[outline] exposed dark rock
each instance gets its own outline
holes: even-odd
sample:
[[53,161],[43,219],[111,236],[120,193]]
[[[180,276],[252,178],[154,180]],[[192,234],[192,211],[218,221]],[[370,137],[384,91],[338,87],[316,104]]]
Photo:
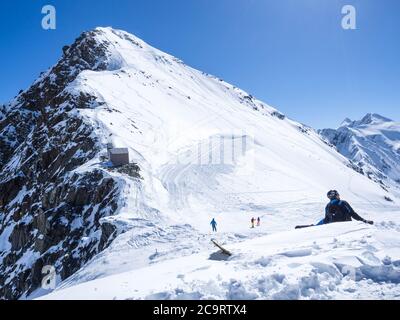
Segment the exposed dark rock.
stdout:
[[390,197],[386,196],[384,197],[386,201],[390,202],[394,202],[393,201]]
[[304,125],[300,125],[298,128],[300,132],[301,132],[305,134],[309,135],[312,130],[309,126]]
[[99,246],[101,249],[105,248],[113,241],[117,234],[117,230],[116,226],[110,223],[106,222],[105,222],[101,224],[102,235],[100,241]]
[[270,114],[275,117],[276,117],[281,120],[283,120],[287,117],[281,113],[277,111],[274,111]]
[[[0,233],[6,241],[0,244],[0,299],[16,299],[37,289],[41,284],[43,266],[49,265],[54,266],[58,275],[64,279],[76,272],[80,267],[111,242],[115,234],[112,225],[101,225],[101,218],[115,214],[118,208],[119,190],[118,184],[105,170],[97,169],[77,173],[72,171],[96,156],[102,147],[93,133],[94,128],[75,110],[81,108],[93,108],[103,104],[95,97],[83,92],[73,94],[65,88],[84,70],[100,71],[108,68],[107,48],[111,43],[103,42],[95,36],[103,31],[96,30],[84,33],[72,45],[63,47],[63,57],[52,69],[45,73],[27,90],[22,92],[8,105],[0,106]],[[133,175],[134,169],[129,170]]]
[[[365,175],[364,171],[361,166],[354,163],[353,161],[349,160],[348,165],[347,163],[347,167],[348,167],[352,169],[358,173],[363,174],[361,175]],[[369,174],[368,177],[370,178]]]
[[129,175],[131,177],[141,179],[139,166],[135,163],[131,163],[125,165],[111,168],[110,170]]
[[14,227],[10,237],[9,236],[9,240],[11,244],[11,250],[14,251],[18,251],[24,247],[24,246],[29,240],[31,228],[31,225],[23,223],[18,223]]

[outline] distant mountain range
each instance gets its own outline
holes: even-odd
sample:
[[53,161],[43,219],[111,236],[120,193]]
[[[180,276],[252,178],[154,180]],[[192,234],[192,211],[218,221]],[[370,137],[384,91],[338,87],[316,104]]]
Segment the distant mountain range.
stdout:
[[400,123],[380,115],[368,113],[360,120],[353,121],[347,118],[343,122],[338,129],[329,129],[319,130],[320,134],[336,147],[339,152],[360,167],[364,173],[372,179],[377,181],[387,186],[394,185],[400,186]]

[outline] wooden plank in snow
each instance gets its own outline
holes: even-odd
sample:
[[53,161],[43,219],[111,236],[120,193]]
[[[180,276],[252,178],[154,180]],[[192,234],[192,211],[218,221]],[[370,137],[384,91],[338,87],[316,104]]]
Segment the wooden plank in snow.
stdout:
[[211,242],[217,247],[225,254],[231,256],[232,254],[232,253],[224,248],[213,239],[211,239]]

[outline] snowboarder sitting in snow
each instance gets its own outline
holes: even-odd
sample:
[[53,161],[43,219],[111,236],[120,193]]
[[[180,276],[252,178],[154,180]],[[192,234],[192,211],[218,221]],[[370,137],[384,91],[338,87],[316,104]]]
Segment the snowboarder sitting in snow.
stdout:
[[214,218],[213,218],[211,222],[210,223],[212,227],[212,231],[215,232],[217,232],[216,224],[217,226],[217,224]]
[[[361,221],[365,223],[371,224],[375,223],[372,221],[366,220],[359,216],[353,209],[347,201],[341,200],[338,191],[334,190],[330,190],[327,194],[327,196],[330,200],[326,207],[325,212],[325,218],[316,224],[317,226],[330,223],[339,222],[352,221],[352,218],[358,221]],[[316,225],[305,225],[303,226],[296,226],[296,229],[304,228],[314,226]]]
[[357,214],[349,204],[349,203],[345,201],[340,199],[339,193],[335,190],[330,190],[327,194],[327,196],[330,200],[326,207],[325,212],[325,217],[323,220],[323,224],[331,223],[333,222],[337,222],[352,221],[352,218],[358,221],[361,221],[369,224],[373,224],[373,221],[369,221],[364,219]]

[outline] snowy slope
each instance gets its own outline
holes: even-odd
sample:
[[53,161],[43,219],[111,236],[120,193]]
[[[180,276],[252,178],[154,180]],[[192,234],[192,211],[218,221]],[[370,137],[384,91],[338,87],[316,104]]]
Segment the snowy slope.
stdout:
[[[102,28],[104,40],[114,44],[114,51],[109,53],[113,71],[83,71],[69,88],[72,93],[84,92],[97,97],[101,102],[101,107],[79,111],[92,121],[104,143],[112,141],[115,146],[128,147],[144,173],[147,191],[159,193],[153,205],[165,214],[171,213],[171,217],[176,217],[176,212],[188,210],[188,214],[199,215],[194,210],[215,214],[228,207],[247,210],[251,205],[266,206],[271,203],[305,199],[312,201],[320,200],[329,188],[341,189],[350,200],[367,199],[380,202],[386,193],[364,177],[345,167],[347,160],[321,141],[316,133],[291,120],[274,116],[279,112],[229,84],[188,67],[178,60],[147,45],[140,40],[123,32]],[[218,162],[221,146],[219,139],[223,136],[223,144],[249,136],[246,153],[235,159],[237,163],[222,163]],[[214,138],[218,141],[209,147],[210,138]],[[217,157],[209,163],[210,153]],[[362,196],[357,192],[362,188]],[[200,143],[202,150],[197,152]],[[202,159],[200,166],[198,158]]]
[[336,146],[339,152],[361,167],[364,173],[374,179],[389,187],[393,186],[398,190],[400,179],[400,123],[394,121],[377,114],[367,114],[363,119],[356,121],[346,119],[338,129],[327,129],[321,130],[321,133],[328,141]]
[[[283,254],[283,262],[275,265],[297,277],[308,276],[310,261],[303,261],[296,250],[301,249],[300,256],[316,257],[315,261],[329,265],[336,254],[339,258],[351,251],[351,256],[355,259],[365,251],[353,251],[352,244],[355,239],[371,236],[374,247],[379,241],[381,233],[358,223],[342,226],[327,226],[315,231],[289,232],[295,225],[313,223],[323,216],[326,191],[335,187],[364,217],[382,220],[399,213],[398,200],[392,193],[351,168],[351,163],[323,140],[317,132],[284,116],[280,112],[230,84],[189,67],[179,60],[152,47],[128,33],[110,28],[96,28],[91,45],[101,49],[102,55],[92,68],[76,71],[73,80],[67,84],[62,94],[78,106],[74,111],[93,131],[91,135],[98,142],[95,156],[72,171],[77,174],[94,171],[105,172],[118,188],[112,199],[119,204],[117,210],[99,218],[102,231],[109,235],[110,226],[115,239],[104,251],[98,252],[82,268],[59,285],[60,289],[48,298],[136,298],[163,291],[159,288],[179,286],[176,282],[189,276],[189,287],[199,283],[208,287],[190,297],[199,298],[215,296],[226,298],[245,297],[298,298],[310,294],[278,295],[286,284],[281,276],[271,276],[278,270],[262,269],[269,259],[276,260],[285,252],[295,250],[293,258]],[[131,161],[139,165],[141,180],[120,172],[109,171],[109,164],[104,159],[107,143],[130,149]],[[251,270],[247,264],[257,267],[258,277],[266,276],[267,281],[278,281],[276,296],[266,292],[241,296],[241,282],[251,284]],[[210,221],[214,216],[218,223],[218,240],[237,253],[229,262],[210,262],[209,255],[216,250],[210,243]],[[387,241],[379,245],[378,260],[386,253],[398,261],[397,250],[393,254],[388,248],[397,247],[398,221],[394,218]],[[344,239],[344,252],[330,251],[329,243],[336,237]],[[234,292],[228,296],[217,288],[224,285],[226,277],[233,277],[237,283],[228,287]],[[215,269],[216,285],[214,293],[205,293],[210,288],[205,279]],[[315,237],[325,248],[310,252],[310,237]],[[252,216],[261,217],[263,226],[254,229],[248,227]],[[34,298],[46,293],[39,289],[27,298]],[[368,293],[376,289],[375,279],[371,280]],[[133,282],[128,279],[143,279],[147,274],[146,283]],[[331,276],[338,282],[343,278],[337,274]],[[337,297],[323,293],[316,297]],[[158,298],[179,296],[158,294]],[[395,201],[390,204],[384,197],[390,197]],[[79,107],[84,97],[86,107]],[[85,241],[92,241],[90,233]],[[224,274],[220,280],[218,273]]]
[[[400,293],[400,247],[399,236],[400,228],[398,214],[388,213],[386,217],[395,217],[397,222],[378,222],[377,226],[372,228],[362,223],[342,223],[300,230],[275,233],[232,245],[225,246],[234,254],[228,258],[218,254],[216,248],[208,247],[198,253],[183,257],[176,253],[173,258],[153,263],[146,267],[140,267],[91,281],[82,281],[76,285],[66,282],[58,289],[42,299],[400,299]],[[153,254],[149,259],[155,259]]]

